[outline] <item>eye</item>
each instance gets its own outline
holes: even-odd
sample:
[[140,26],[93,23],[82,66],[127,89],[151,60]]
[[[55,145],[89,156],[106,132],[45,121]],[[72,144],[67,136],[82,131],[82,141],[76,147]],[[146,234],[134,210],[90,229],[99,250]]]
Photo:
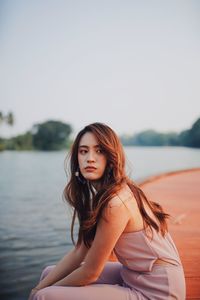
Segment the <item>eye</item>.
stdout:
[[102,149],[97,149],[97,151],[96,152],[100,154],[103,153]]
[[84,149],[80,149],[79,152],[81,154],[86,154],[87,152],[88,151]]

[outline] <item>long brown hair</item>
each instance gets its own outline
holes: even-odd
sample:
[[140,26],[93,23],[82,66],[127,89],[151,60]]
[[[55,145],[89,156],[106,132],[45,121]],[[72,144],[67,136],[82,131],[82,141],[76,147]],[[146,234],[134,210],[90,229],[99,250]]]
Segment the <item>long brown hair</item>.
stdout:
[[[63,195],[66,200],[73,208],[73,216],[71,226],[71,237],[74,244],[73,231],[76,217],[78,218],[79,224],[79,228],[77,246],[83,241],[87,247],[89,247],[95,235],[97,225],[103,210],[111,198],[116,195],[116,194],[124,184],[128,185],[134,195],[144,222],[144,228],[152,228],[164,235],[167,230],[167,226],[166,219],[168,216],[159,204],[148,200],[143,191],[131,180],[125,175],[125,156],[121,142],[115,132],[107,125],[100,123],[93,123],[82,129],[77,135],[69,153],[70,165],[70,179],[64,190]],[[80,173],[78,178],[75,173],[79,170],[78,159],[78,150],[80,141],[82,137],[86,132],[90,132],[94,134],[102,151],[106,155],[107,163],[103,176],[101,179],[101,188],[96,194],[89,181],[84,180],[84,179]],[[158,222],[155,222],[147,213],[145,209],[144,202],[150,207]]]

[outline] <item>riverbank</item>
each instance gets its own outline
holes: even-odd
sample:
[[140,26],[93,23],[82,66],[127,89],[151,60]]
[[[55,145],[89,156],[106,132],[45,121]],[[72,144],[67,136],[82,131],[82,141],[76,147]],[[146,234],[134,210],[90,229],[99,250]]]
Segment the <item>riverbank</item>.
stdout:
[[140,185],[148,197],[152,200],[160,203],[164,208],[166,212],[170,214],[169,229],[178,249],[183,265],[186,279],[187,295],[187,299],[200,299],[200,242],[200,168],[197,168],[165,173],[158,176],[150,177],[142,182],[141,181]]
[[[72,245],[70,235],[71,214],[67,206],[63,203],[62,196],[62,192],[66,182],[66,177],[63,165],[67,153],[63,151],[44,152],[40,151],[4,151],[0,153],[0,162],[2,174],[4,174],[0,179],[0,197],[2,200],[0,203],[0,249],[1,255],[0,259],[2,272],[0,274],[1,289],[0,292],[0,298],[6,300],[26,300],[29,292],[36,282],[41,271],[46,265],[55,264],[65,253],[71,249]],[[190,169],[199,165],[200,159],[200,149],[173,147],[125,147],[126,155],[128,159],[128,172],[132,174],[132,177],[137,183],[142,180],[148,178],[154,174],[162,174],[171,170],[186,169]]]

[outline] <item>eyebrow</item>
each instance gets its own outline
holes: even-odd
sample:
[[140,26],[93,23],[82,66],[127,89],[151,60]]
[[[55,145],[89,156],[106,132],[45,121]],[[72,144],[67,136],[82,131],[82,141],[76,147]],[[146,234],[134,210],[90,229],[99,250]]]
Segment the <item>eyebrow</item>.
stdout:
[[[89,148],[89,146],[85,145],[80,145],[79,148]],[[92,147],[97,148],[101,146],[99,145],[96,145]]]

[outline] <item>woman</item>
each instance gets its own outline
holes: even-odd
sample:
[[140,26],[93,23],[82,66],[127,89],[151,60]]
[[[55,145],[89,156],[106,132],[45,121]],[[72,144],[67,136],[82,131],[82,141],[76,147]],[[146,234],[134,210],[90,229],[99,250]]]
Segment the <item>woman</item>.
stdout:
[[[78,217],[79,223],[78,239],[73,249],[63,257],[61,261],[55,266],[47,267],[42,273],[40,282],[31,292],[30,299],[37,300],[112,300],[131,300],[142,299],[161,300],[172,299],[185,300],[185,283],[183,270],[177,250],[167,230],[166,220],[168,216],[162,209],[160,205],[148,200],[140,188],[125,175],[125,158],[122,146],[117,136],[110,127],[101,123],[93,123],[81,130],[75,140],[71,150],[71,177],[64,191],[64,196],[74,210],[71,232],[73,242],[73,229],[75,218]],[[119,262],[108,262],[110,255],[114,252]]]

